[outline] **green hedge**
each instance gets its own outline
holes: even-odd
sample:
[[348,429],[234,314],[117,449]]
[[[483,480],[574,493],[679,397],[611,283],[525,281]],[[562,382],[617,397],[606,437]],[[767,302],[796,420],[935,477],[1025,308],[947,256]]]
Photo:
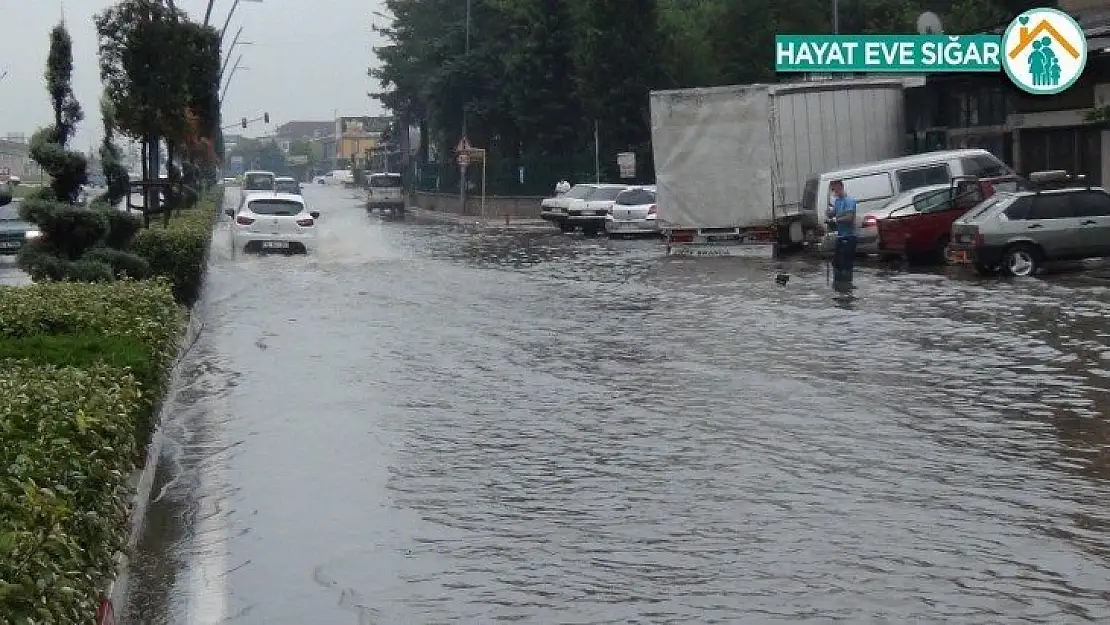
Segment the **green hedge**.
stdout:
[[151,430],[154,407],[165,391],[168,370],[184,318],[168,279],[98,283],[46,282],[23,287],[0,287],[0,468],[0,582],[0,622],[90,623],[108,582],[115,573],[114,553],[126,544],[131,491],[127,479],[140,460]]
[[127,512],[130,490],[127,482],[140,443],[132,423],[141,405],[140,387],[128,372],[102,363],[88,368],[45,366],[8,361],[0,378],[0,460],[5,476],[0,482],[0,610],[5,622],[74,624],[92,622],[106,583],[115,570],[114,554],[127,543]]
[[217,206],[222,205],[222,187],[217,187],[217,192],[206,197],[193,208],[174,213],[168,226],[164,226],[160,223],[152,223],[150,228],[140,231],[131,242],[131,250],[148,261],[152,274],[168,278],[173,284],[175,296],[182,305],[192,305],[199,297],[214,223],[217,217]]

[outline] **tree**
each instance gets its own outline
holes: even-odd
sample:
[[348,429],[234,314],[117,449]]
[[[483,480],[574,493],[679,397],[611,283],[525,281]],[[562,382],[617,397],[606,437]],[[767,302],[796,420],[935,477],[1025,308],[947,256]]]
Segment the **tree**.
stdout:
[[97,201],[114,208],[129,195],[130,187],[129,172],[123,164],[122,154],[115,142],[116,123],[115,110],[109,98],[102,97],[101,102],[104,136],[99,151],[102,169],[106,180],[107,190]]
[[83,113],[72,89],[73,60],[72,53],[72,40],[63,22],[59,23],[50,32],[50,45],[45,76],[47,88],[54,114],[54,123],[37,131],[32,137],[29,154],[51,177],[52,198],[68,204],[75,202],[79,194],[81,186],[87,182],[87,160],[81,153],[68,150],[67,145],[77,130],[77,125],[83,118]]
[[[21,209],[21,217],[37,224],[42,236],[20,250],[18,264],[35,279],[110,280],[118,276],[144,277],[148,268],[142,259],[123,251],[138,229],[137,220],[115,210],[87,210],[73,205],[81,187],[87,180],[87,161],[82,154],[68,150],[67,145],[84,115],[71,87],[73,66],[72,41],[63,23],[52,29],[45,78],[54,114],[54,124],[36,132],[31,143],[31,155],[52,177],[51,193],[25,201]],[[113,147],[109,128],[108,146]],[[111,167],[106,163],[106,176]],[[115,246],[112,251],[104,247]]]

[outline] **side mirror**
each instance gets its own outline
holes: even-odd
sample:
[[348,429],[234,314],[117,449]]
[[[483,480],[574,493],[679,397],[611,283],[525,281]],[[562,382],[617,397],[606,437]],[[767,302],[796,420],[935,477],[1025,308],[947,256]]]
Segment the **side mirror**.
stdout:
[[319,211],[311,211],[310,214],[313,219],[319,219],[321,214]]
[[230,217],[234,217],[235,215],[235,210],[230,208],[226,209],[225,209],[224,213],[228,216]]

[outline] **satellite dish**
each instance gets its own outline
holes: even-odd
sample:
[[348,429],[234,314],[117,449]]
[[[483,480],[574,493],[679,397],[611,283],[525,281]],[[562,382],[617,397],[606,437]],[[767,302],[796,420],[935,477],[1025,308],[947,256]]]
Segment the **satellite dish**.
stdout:
[[916,24],[918,33],[923,35],[928,34],[943,34],[943,28],[939,16],[935,13],[926,11],[922,13],[918,18]]

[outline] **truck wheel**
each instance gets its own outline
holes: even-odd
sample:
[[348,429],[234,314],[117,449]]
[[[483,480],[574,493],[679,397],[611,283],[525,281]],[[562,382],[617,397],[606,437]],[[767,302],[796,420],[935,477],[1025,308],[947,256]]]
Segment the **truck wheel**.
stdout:
[[1006,274],[1013,277],[1028,277],[1036,274],[1042,262],[1042,257],[1040,251],[1031,245],[1019,244],[1008,248],[1003,255],[1002,266]]
[[575,228],[572,224],[565,222],[560,222],[558,225],[559,230],[564,233],[570,233],[574,232]]

